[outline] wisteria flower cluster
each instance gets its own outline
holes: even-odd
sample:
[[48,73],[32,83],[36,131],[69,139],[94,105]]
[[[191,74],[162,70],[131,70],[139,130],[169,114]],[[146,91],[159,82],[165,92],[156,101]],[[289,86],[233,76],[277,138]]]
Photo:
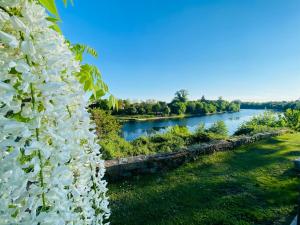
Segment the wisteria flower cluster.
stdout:
[[106,183],[103,179],[104,171],[104,163],[101,159],[93,124],[86,109],[87,101],[83,88],[74,75],[81,69],[79,63],[75,58],[68,43],[62,35],[50,28],[51,22],[47,19],[48,15],[43,7],[34,0],[0,0],[0,167],[0,225],[11,224],[25,225],[105,224],[109,216],[108,201],[106,194]]

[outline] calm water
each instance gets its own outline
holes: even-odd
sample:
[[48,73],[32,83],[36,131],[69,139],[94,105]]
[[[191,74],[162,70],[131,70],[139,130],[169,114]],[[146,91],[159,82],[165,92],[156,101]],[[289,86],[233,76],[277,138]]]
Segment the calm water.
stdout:
[[165,132],[168,127],[177,125],[182,126],[188,126],[189,130],[194,131],[200,123],[204,123],[206,127],[208,127],[215,122],[219,120],[223,120],[226,124],[228,128],[230,134],[233,134],[241,123],[248,120],[252,117],[259,114],[263,113],[265,110],[242,109],[240,112],[232,113],[227,113],[211,115],[195,117],[188,118],[174,119],[168,119],[149,121],[131,122],[127,122],[123,124],[122,131],[122,135],[127,141],[133,140],[139,137],[153,134],[159,132]]

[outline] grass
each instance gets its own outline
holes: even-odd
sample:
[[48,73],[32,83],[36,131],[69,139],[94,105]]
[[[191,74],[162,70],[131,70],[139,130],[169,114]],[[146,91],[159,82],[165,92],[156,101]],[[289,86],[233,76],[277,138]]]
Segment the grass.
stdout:
[[300,133],[295,134],[287,134],[240,148],[234,151],[216,153],[212,155],[203,156],[194,162],[186,164],[175,170],[159,174],[135,177],[127,181],[109,184],[109,193],[112,213],[111,220],[112,225],[123,224],[134,225],[138,224],[147,225],[174,225],[178,224],[187,225],[242,225],[253,224],[258,225],[281,224],[289,224],[296,210],[300,182],[291,160],[300,156]]

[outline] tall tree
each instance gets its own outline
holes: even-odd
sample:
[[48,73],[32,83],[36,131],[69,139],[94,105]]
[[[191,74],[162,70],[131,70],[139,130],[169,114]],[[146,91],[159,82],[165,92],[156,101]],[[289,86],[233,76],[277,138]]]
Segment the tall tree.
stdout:
[[173,101],[186,102],[188,101],[188,95],[189,95],[187,90],[183,89],[180,90],[175,93],[175,97],[174,97]]

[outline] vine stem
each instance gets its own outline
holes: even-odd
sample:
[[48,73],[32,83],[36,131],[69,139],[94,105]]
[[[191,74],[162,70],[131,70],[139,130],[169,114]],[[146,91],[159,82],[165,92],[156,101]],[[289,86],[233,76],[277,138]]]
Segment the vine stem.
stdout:
[[13,14],[3,7],[1,5],[0,8],[1,9],[5,12],[11,16],[13,16]]
[[[38,156],[40,163],[40,169],[39,174],[40,184],[43,190],[44,190],[45,185],[44,185],[43,168],[43,164],[42,159],[41,150],[38,150]],[[34,112],[35,108],[35,102],[34,91],[32,83],[30,85],[31,93],[32,109]],[[46,201],[45,194],[43,191],[42,196],[42,200],[43,208],[47,207],[46,206]],[[36,140],[39,141],[39,128],[37,128],[35,129],[36,133]]]
[[72,116],[69,106],[68,105],[66,106],[70,119]]

